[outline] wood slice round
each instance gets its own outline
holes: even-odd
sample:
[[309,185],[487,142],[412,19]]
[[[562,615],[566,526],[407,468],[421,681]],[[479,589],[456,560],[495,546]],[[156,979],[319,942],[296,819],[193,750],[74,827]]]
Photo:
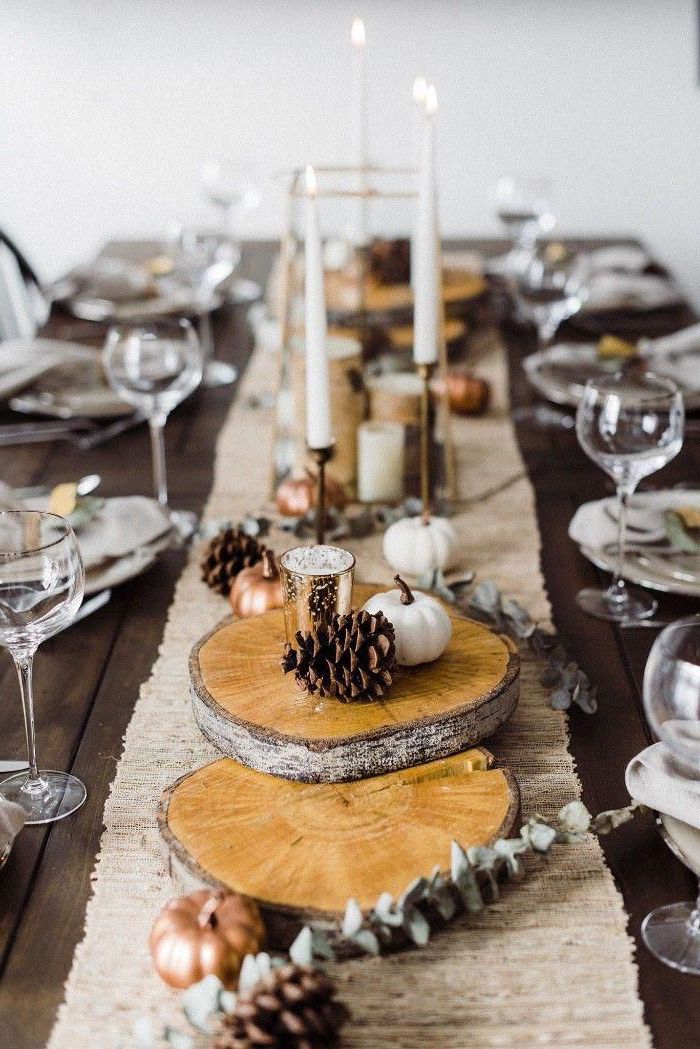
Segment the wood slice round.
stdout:
[[[277,610],[243,621],[226,620],[194,647],[190,659],[191,693],[195,718],[203,734],[223,753],[255,769],[290,779],[311,782],[344,782],[401,769],[462,751],[492,734],[514,712],[519,696],[520,659],[512,642],[476,622],[453,615],[453,637],[447,650],[437,661],[417,667],[400,668],[394,684],[382,702],[344,704],[334,698],[324,699],[301,692],[291,675],[283,676],[279,664],[285,637],[282,611]],[[354,602],[357,608],[380,587],[354,586]]]
[[355,897],[363,909],[369,909],[383,890],[398,896],[417,875],[428,875],[436,865],[449,870],[451,840],[458,840],[463,846],[482,845],[510,834],[519,810],[519,791],[510,770],[490,767],[494,760],[487,750],[478,749],[411,769],[342,785],[297,783],[262,774],[229,759],[221,759],[180,779],[164,793],[159,810],[159,823],[171,876],[182,891],[209,886],[237,891],[256,900],[263,910],[271,946],[286,947],[306,921],[334,923],[343,912],[348,898]]

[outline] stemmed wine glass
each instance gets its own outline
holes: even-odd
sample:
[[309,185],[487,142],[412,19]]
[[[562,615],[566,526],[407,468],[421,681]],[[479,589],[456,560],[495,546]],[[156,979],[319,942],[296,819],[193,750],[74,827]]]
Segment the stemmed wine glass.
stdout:
[[[685,766],[689,775],[696,778],[700,772],[700,614],[677,621],[664,629],[654,643],[645,669],[643,691],[645,711],[652,730],[679,763],[679,773],[683,773]],[[642,925],[642,935],[647,946],[657,958],[669,965],[686,973],[700,974],[700,894],[696,900],[671,904],[657,908],[646,917]],[[660,827],[665,840],[673,852],[700,878],[700,865],[696,854],[693,860],[690,847],[684,847],[684,839],[692,833],[685,825],[667,817],[661,817]]]
[[[583,271],[577,260],[570,256],[559,257],[554,251],[546,250],[540,254],[534,251],[529,265],[514,278],[513,285],[521,314],[536,325],[540,347],[547,346],[553,339],[560,324],[577,313],[583,305],[587,296]],[[549,249],[557,246],[550,244]]]
[[[196,389],[202,380],[203,364],[200,343],[192,326],[185,318],[175,321],[136,326],[116,326],[109,329],[103,353],[104,368],[111,386],[123,400],[146,414],[150,426],[155,497],[164,508],[168,508],[168,496],[164,438],[164,429],[167,417],[173,409]],[[183,538],[191,535],[196,525],[196,515],[182,511],[170,511],[170,520]]]
[[37,767],[32,679],[33,659],[39,644],[68,625],[81,605],[84,589],[84,568],[75,535],[67,522],[54,514],[35,511],[0,511],[0,645],[8,650],[14,661],[19,678],[29,761],[29,770],[16,774],[0,782],[0,796],[19,805],[26,811],[28,824],[43,824],[63,818],[81,806],[88,794],[81,780],[67,773],[41,770]]
[[577,437],[585,453],[615,481],[618,501],[618,537],[616,566],[612,582],[606,591],[593,588],[581,590],[577,596],[577,603],[583,610],[599,618],[620,622],[647,618],[656,610],[657,602],[645,592],[630,593],[622,574],[624,569],[626,522],[629,501],[640,481],[663,467],[679,453],[683,442],[684,408],[682,396],[677,386],[671,381],[634,367],[628,370],[589,381],[578,407],[576,422]]
[[492,192],[498,217],[514,242],[511,251],[501,259],[504,271],[512,275],[525,272],[532,259],[538,235],[550,232],[556,223],[552,203],[552,183],[548,178],[537,176],[508,176],[499,179]]

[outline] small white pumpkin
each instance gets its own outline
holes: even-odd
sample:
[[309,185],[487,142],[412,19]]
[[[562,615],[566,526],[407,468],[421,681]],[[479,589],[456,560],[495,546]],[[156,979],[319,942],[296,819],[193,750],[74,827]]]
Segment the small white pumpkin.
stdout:
[[445,651],[452,635],[452,623],[449,615],[441,604],[428,594],[411,590],[398,574],[394,579],[400,588],[372,596],[364,605],[364,609],[372,614],[381,610],[394,626],[395,634],[396,658],[400,665],[411,666],[434,661]]
[[384,556],[394,570],[402,575],[420,576],[425,573],[432,573],[439,569],[443,571],[452,565],[456,549],[457,539],[453,528],[449,521],[443,518],[424,515],[415,517],[403,518],[389,526],[384,535],[383,546]]

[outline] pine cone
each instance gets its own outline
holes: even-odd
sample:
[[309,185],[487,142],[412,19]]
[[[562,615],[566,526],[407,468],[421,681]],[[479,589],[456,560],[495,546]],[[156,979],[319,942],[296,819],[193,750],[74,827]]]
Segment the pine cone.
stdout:
[[201,565],[201,578],[214,591],[224,596],[229,594],[236,576],[240,571],[261,561],[265,546],[261,544],[253,537],[248,535],[240,529],[226,528],[212,539],[206,549]]
[[374,614],[364,611],[344,615],[335,614],[328,626],[323,625],[312,632],[299,632],[295,635],[296,647],[286,643],[281,662],[283,673],[294,672],[297,684],[313,694],[317,692],[323,697],[335,696],[343,702],[370,701],[381,698],[391,686],[396,668],[394,627],[381,611]]
[[224,1019],[222,1027],[214,1044],[214,1049],[321,1049],[337,1045],[339,1031],[349,1014],[345,1005],[335,999],[335,985],[324,973],[309,966],[289,964],[273,971],[246,993],[239,995],[234,1011]]

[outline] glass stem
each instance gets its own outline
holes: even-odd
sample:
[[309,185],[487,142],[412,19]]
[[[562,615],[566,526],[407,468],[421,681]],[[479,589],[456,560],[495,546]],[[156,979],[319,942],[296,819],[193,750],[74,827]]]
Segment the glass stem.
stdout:
[[687,923],[688,932],[692,937],[696,937],[700,936],[700,890],[694,908],[688,918]]
[[625,581],[623,577],[626,537],[626,530],[629,499],[634,490],[634,486],[624,485],[619,485],[617,489],[618,511],[618,526],[616,563],[614,575],[608,591],[608,596],[612,601],[621,602],[625,599],[627,591]]
[[166,414],[158,413],[149,418],[151,437],[154,492],[160,505],[167,506],[168,498],[164,435],[164,428],[166,420]]
[[29,765],[28,780],[21,789],[36,793],[44,788],[44,782],[38,772],[36,753],[34,712],[32,674],[34,653],[30,652],[21,656],[13,657],[19,680],[21,695]]

